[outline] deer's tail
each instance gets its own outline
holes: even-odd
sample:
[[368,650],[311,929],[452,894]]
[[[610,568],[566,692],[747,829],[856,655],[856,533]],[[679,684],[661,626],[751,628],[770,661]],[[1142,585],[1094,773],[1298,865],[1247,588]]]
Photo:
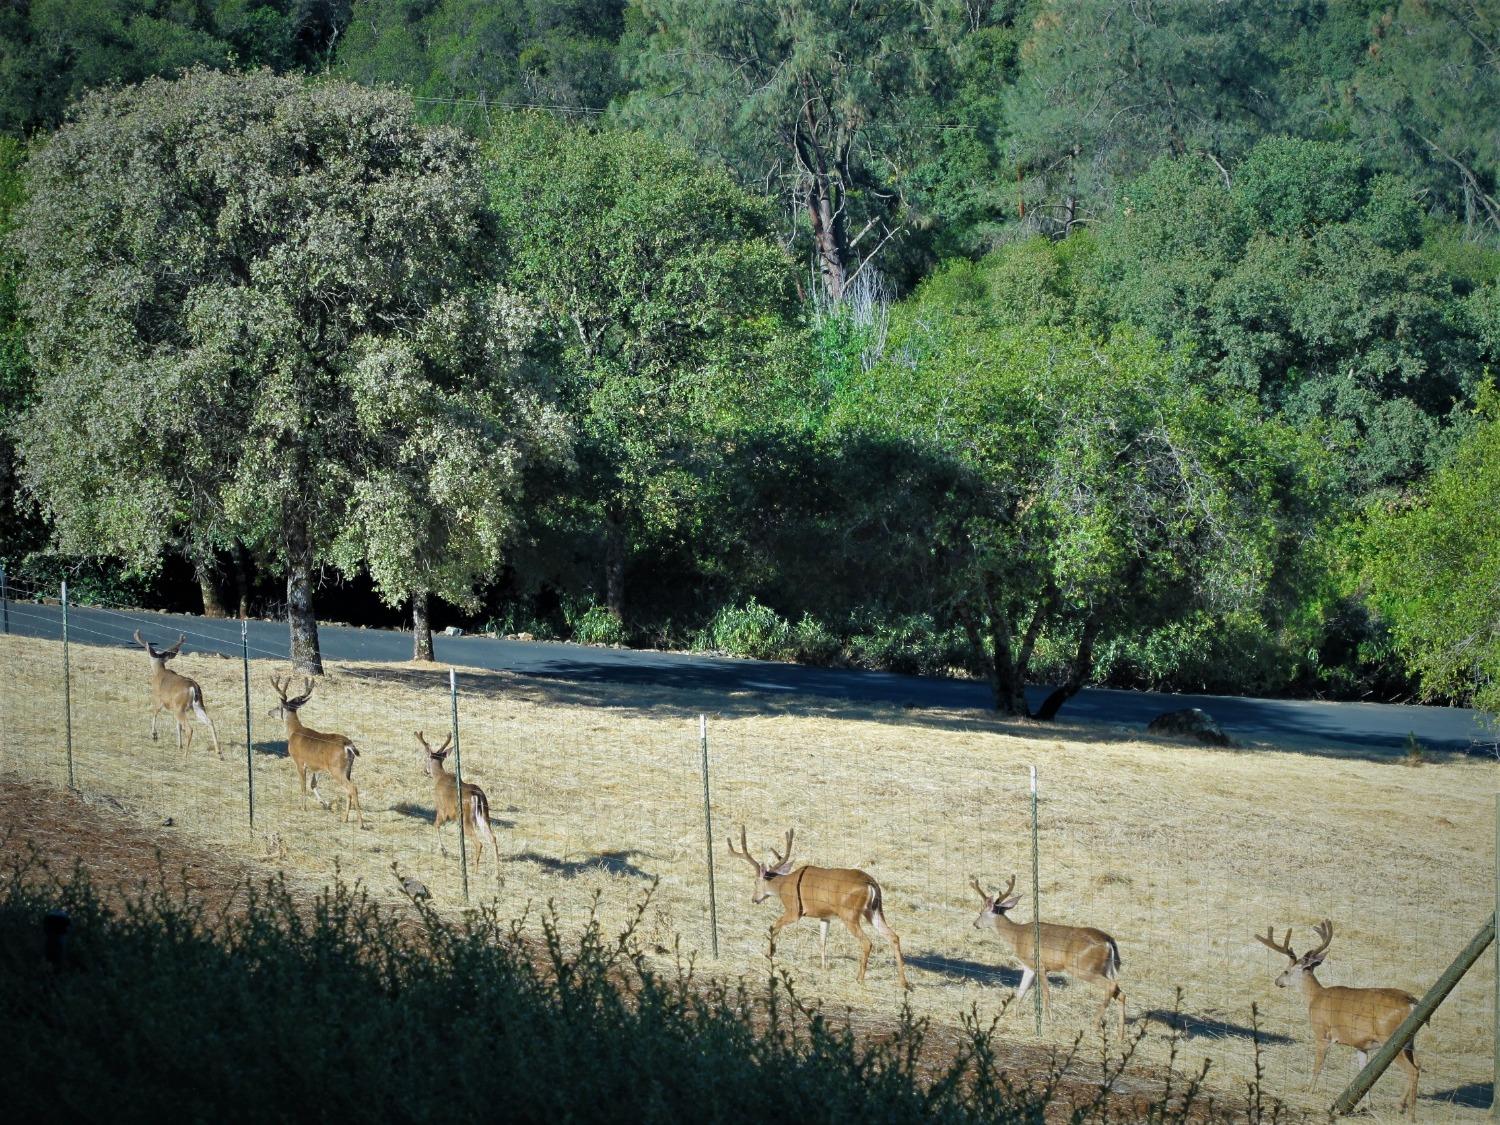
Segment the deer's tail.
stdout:
[[1107,978],[1112,980],[1116,978],[1122,962],[1117,944],[1111,936],[1108,940],[1110,955],[1104,973]]
[[190,694],[191,706],[195,716],[200,721],[206,723],[210,722],[203,705],[201,688],[195,683],[190,686]]

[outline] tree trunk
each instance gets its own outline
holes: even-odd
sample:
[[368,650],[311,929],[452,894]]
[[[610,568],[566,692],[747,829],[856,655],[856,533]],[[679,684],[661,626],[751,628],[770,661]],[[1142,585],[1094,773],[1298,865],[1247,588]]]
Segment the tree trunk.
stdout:
[[429,609],[429,594],[425,591],[413,592],[412,599],[413,643],[413,660],[430,662],[435,661]]
[[201,593],[203,608],[203,615],[208,618],[228,618],[228,613],[221,600],[214,565],[206,561],[194,562],[194,571]]
[[623,622],[624,616],[626,542],[624,519],[618,512],[611,512],[606,518],[605,533],[606,538],[605,549],[606,608],[617,621]]
[[250,591],[249,558],[242,544],[236,541],[231,552],[231,556],[238,607],[238,617],[242,620],[247,620]]
[[1045,721],[1052,720],[1065,702],[1074,696],[1089,679],[1093,668],[1093,647],[1102,626],[1102,619],[1096,612],[1086,619],[1076,652],[1066,680],[1049,694],[1036,713],[1036,718]]
[[290,655],[294,670],[309,675],[321,675],[323,671],[319,643],[317,622],[314,611],[312,583],[312,565],[313,555],[306,528],[302,526],[291,526],[287,532],[287,606],[290,635]]

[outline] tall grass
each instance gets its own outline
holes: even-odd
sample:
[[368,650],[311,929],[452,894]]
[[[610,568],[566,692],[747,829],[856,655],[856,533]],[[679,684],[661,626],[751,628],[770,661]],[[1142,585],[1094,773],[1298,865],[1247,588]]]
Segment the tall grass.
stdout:
[[[906,1011],[889,1030],[862,1036],[803,1001],[772,960],[761,987],[698,979],[689,963],[659,976],[638,950],[634,926],[610,938],[595,920],[577,938],[565,938],[551,909],[511,923],[484,909],[450,922],[418,902],[408,914],[377,906],[358,887],[339,882],[307,902],[278,879],[238,887],[229,906],[212,913],[166,874],[111,907],[80,867],[65,879],[46,875],[35,856],[13,860],[0,885],[0,1042],[10,1120],[50,1117],[130,1119],[310,1118],[473,1119],[482,1114],[524,1121],[1039,1121],[1057,1117],[1058,1062],[1032,1081],[1016,1083],[1000,1067],[990,1026],[966,1019],[960,1037],[935,1050],[926,1024]],[[1213,1118],[1191,1082],[1142,1111],[1153,1121]],[[45,956],[41,919],[58,909],[70,916],[69,944],[55,961]],[[1061,1116],[1092,1120],[1109,1119],[1111,1070],[1102,1083]]]

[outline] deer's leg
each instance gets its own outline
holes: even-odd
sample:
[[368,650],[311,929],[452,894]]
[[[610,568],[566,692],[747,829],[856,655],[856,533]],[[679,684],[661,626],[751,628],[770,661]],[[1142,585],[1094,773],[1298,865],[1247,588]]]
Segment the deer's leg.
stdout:
[[1044,1013],[1050,1016],[1050,990],[1047,971],[1044,965],[1037,974],[1041,991]]
[[1329,1044],[1327,1039],[1320,1035],[1317,1039],[1315,1045],[1315,1059],[1309,1089],[1315,1089],[1319,1078]]
[[1408,1073],[1408,1086],[1402,1100],[1402,1107],[1408,1117],[1414,1117],[1420,1069],[1416,1063],[1412,1044],[1408,1043],[1406,1047],[1395,1057],[1395,1061]]
[[1080,979],[1097,983],[1105,990],[1104,998],[1096,1021],[1101,1024],[1106,1022],[1111,1002],[1119,1001],[1119,1026],[1121,1038],[1124,1038],[1125,1014],[1125,1002],[1123,993],[1112,979],[1100,973],[1078,973]]
[[1035,977],[1035,973],[1030,967],[1023,964],[1022,969],[1022,977],[1015,994],[1015,999],[1017,1002],[1022,1001],[1031,987]]
[[873,948],[873,944],[861,928],[857,916],[844,919],[847,927],[857,940],[861,943],[862,949],[861,959],[856,980],[862,984],[865,978],[867,965]]
[[210,731],[212,743],[217,757],[221,759],[223,758],[222,750],[217,735],[215,725],[205,712],[201,720],[208,725]]
[[308,791],[307,767],[300,761],[294,758],[294,764],[298,773],[301,798],[304,803],[307,797]]
[[351,808],[357,812],[358,827],[362,828],[366,825],[363,819],[362,805],[359,798],[357,788],[351,780],[346,778],[345,781],[348,798],[346,803],[345,822],[347,822],[348,815]]
[[826,971],[827,967],[826,960],[826,948],[827,938],[831,923],[831,919],[820,919],[820,944],[821,968]]
[[[193,729],[187,718],[186,711],[177,717],[179,748],[186,752],[190,749],[193,736]],[[184,745],[183,734],[184,728],[186,732],[186,741]]]
[[154,741],[158,740],[157,728],[159,716],[163,707],[159,704],[153,704],[152,710],[151,739]]
[[872,916],[872,923],[879,934],[884,937],[892,944],[897,962],[900,987],[904,990],[909,987],[904,972],[904,961],[899,938],[884,919],[882,912],[877,911]]

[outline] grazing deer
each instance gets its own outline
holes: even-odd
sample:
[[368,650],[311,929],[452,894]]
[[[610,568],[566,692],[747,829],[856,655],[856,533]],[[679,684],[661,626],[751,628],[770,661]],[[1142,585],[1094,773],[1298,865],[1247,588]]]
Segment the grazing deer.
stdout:
[[293,698],[286,697],[291,678],[280,681],[272,675],[271,682],[281,701],[267,713],[269,717],[282,717],[285,722],[289,754],[297,768],[304,802],[308,794],[309,779],[315,797],[321,802],[321,795],[317,793],[317,778],[319,774],[326,774],[347,796],[343,822],[347,823],[350,810],[357,810],[359,827],[365,827],[357,789],[352,780],[352,767],[360,750],[343,734],[319,732],[303,725],[297,712],[311,697],[314,686],[312,679],[304,679],[304,694]]
[[[441,747],[435,750],[430,747],[422,731],[416,731],[415,735],[425,755],[425,772],[434,779],[435,807],[434,825],[440,829],[447,821],[460,819],[460,804],[457,778],[447,773],[444,764],[452,738],[451,732]],[[476,838],[474,868],[478,871],[484,843],[488,843],[492,851],[498,873],[498,849],[489,819],[489,804],[486,794],[477,784],[462,782],[462,830],[472,839]]]
[[[1279,987],[1299,986],[1304,996],[1315,1037],[1315,1055],[1310,1089],[1316,1086],[1329,1044],[1336,1043],[1355,1048],[1357,1069],[1363,1070],[1368,1054],[1385,1043],[1416,1006],[1416,998],[1401,989],[1385,988],[1326,987],[1316,980],[1314,970],[1323,963],[1334,929],[1327,919],[1315,928],[1322,944],[1299,957],[1290,945],[1290,928],[1280,943],[1275,942],[1273,926],[1264,936],[1256,934],[1256,941],[1286,956],[1292,964],[1274,982]],[[1412,1041],[1395,1058],[1407,1073],[1408,1085],[1400,1106],[1409,1118],[1414,1116],[1419,1072]]]
[[756,870],[757,882],[751,903],[760,904],[774,892],[780,898],[784,912],[771,926],[772,939],[785,926],[804,917],[819,920],[822,967],[826,970],[826,939],[832,919],[840,919],[863,947],[856,980],[863,983],[873,944],[860,927],[861,920],[870,921],[878,933],[893,945],[901,989],[908,989],[899,937],[889,926],[883,914],[882,890],[875,879],[860,869],[831,869],[804,865],[793,871],[791,858],[794,830],[787,830],[785,856],[771,849],[776,861],[771,865],[762,864],[748,852],[745,828],[741,827],[741,850],[736,851],[731,840],[727,841],[730,853],[744,859]]
[[[162,710],[170,711],[176,725],[178,748],[186,752],[191,746],[193,730],[188,721],[190,715],[208,726],[217,756],[223,758],[214,725],[204,708],[201,689],[197,682],[168,669],[167,663],[177,657],[186,638],[184,633],[171,648],[161,649],[143,639],[138,628],[134,633],[134,640],[146,650],[152,667],[151,679],[152,715],[151,738],[157,740],[157,723]],[[183,729],[187,729],[187,740],[184,746]]]
[[1037,928],[1034,923],[1018,923],[1006,915],[1021,899],[1012,893],[1016,879],[1012,876],[1005,890],[998,895],[987,895],[976,878],[971,878],[971,885],[985,905],[973,924],[975,928],[993,927],[1002,940],[1011,944],[1024,972],[1016,993],[1016,1001],[1023,999],[1034,981],[1039,978],[1044,1009],[1051,1010],[1047,973],[1060,972],[1101,985],[1105,990],[1105,997],[1098,1016],[1100,1023],[1106,1018],[1111,1002],[1118,1002],[1119,1033],[1124,1038],[1125,1020],[1125,997],[1115,980],[1122,962],[1117,944],[1108,933],[1095,928],[1046,923],[1040,925],[1040,968],[1036,964]]

